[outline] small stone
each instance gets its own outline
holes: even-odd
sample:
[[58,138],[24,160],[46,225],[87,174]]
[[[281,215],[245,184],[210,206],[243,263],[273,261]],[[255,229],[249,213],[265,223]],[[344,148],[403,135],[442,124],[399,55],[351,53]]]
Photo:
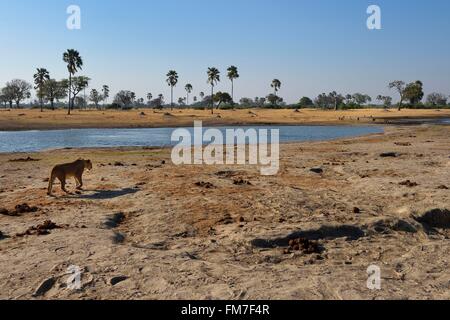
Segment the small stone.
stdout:
[[114,286],[119,283],[127,280],[129,278],[126,276],[117,276],[110,279],[110,283],[113,287]]
[[56,279],[52,277],[43,281],[38,287],[33,295],[33,297],[37,297],[42,296],[52,288],[56,282]]
[[313,167],[315,168],[311,168],[310,171],[314,173],[321,174],[325,171],[321,168],[319,167]]
[[398,153],[394,152],[384,152],[386,153],[382,153],[381,152],[380,157],[398,157],[399,155]]
[[360,208],[356,207],[353,208],[353,213],[357,214],[361,213],[361,212]]

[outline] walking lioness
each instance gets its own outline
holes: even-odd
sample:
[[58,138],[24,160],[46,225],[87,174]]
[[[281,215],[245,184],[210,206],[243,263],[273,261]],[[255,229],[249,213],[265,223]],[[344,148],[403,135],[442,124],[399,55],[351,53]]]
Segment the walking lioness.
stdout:
[[48,192],[47,194],[50,195],[52,194],[53,184],[56,178],[61,182],[61,187],[64,192],[70,193],[65,189],[66,179],[71,177],[75,178],[76,183],[77,187],[77,190],[81,190],[83,185],[82,176],[86,169],[91,170],[92,168],[92,161],[80,159],[72,163],[58,165],[53,168],[49,181]]

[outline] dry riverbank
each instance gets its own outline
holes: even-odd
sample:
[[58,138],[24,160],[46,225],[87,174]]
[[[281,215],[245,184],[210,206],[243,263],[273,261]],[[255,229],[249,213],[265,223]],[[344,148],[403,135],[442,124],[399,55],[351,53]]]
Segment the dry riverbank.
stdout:
[[152,109],[148,109],[125,111],[74,111],[72,115],[68,116],[65,110],[47,111],[42,113],[38,110],[20,109],[5,110],[0,108],[0,130],[35,130],[81,128],[132,128],[192,126],[195,120],[201,120],[206,125],[216,126],[221,125],[264,124],[282,124],[287,125],[316,124],[382,124],[401,119],[450,118],[450,109],[436,110],[414,110],[406,109],[399,111],[393,109],[388,111],[381,109],[369,109],[338,111],[328,111],[312,109],[303,109],[298,112],[294,110],[251,109],[236,110],[217,110],[213,116],[208,110],[194,110],[190,109],[157,111]]
[[[0,299],[27,299],[36,294],[38,299],[359,299],[393,298],[449,299],[450,210],[450,126],[422,126],[418,127],[388,127],[385,134],[335,141],[285,144],[281,146],[281,170],[277,176],[263,177],[256,166],[174,166],[170,160],[170,150],[137,148],[65,150],[28,154],[0,154],[0,207],[4,207],[0,220]],[[91,158],[95,168],[85,176],[86,191],[64,197],[57,186],[56,198],[46,197],[46,179],[53,164],[75,160],[80,157]],[[82,268],[82,289],[75,292],[65,288],[66,270],[71,264]],[[373,263],[381,268],[382,290],[368,291],[366,268]],[[297,238],[305,238],[314,242],[290,242]],[[314,111],[307,111],[309,122],[314,118]],[[292,115],[288,110],[276,114]],[[256,111],[260,118],[266,111]],[[334,118],[339,114],[331,112],[330,117]]]

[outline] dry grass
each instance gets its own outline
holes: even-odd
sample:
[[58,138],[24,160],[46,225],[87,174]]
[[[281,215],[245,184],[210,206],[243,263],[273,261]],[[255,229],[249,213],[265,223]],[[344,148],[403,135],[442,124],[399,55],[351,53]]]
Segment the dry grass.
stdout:
[[31,130],[77,128],[124,128],[192,126],[194,120],[202,120],[205,125],[269,124],[347,124],[370,123],[385,123],[387,119],[441,117],[450,117],[450,110],[392,110],[368,109],[341,111],[330,111],[307,109],[296,112],[292,110],[255,109],[229,110],[217,110],[213,116],[209,110],[196,110],[188,109],[172,111],[168,110],[160,111],[149,109],[125,111],[75,111],[69,117],[64,110],[46,111],[42,113],[38,110],[0,110],[0,130]]

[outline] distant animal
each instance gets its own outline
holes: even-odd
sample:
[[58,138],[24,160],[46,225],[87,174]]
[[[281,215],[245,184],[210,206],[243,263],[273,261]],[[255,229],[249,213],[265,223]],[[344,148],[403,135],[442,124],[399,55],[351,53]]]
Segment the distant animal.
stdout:
[[92,164],[91,160],[80,159],[72,163],[58,165],[53,168],[49,181],[48,190],[48,195],[52,195],[53,183],[57,178],[61,184],[61,188],[65,193],[69,193],[65,187],[67,178],[75,178],[76,184],[77,185],[76,189],[81,190],[83,186],[82,176],[85,170],[92,170]]

